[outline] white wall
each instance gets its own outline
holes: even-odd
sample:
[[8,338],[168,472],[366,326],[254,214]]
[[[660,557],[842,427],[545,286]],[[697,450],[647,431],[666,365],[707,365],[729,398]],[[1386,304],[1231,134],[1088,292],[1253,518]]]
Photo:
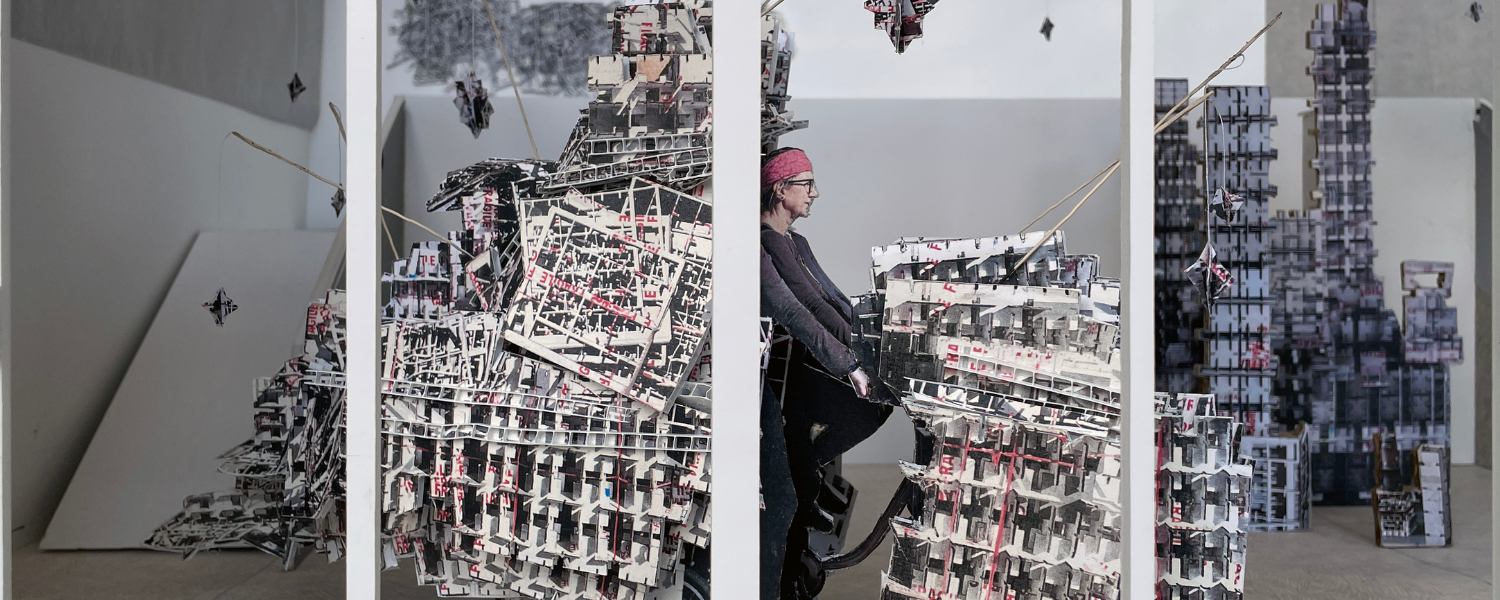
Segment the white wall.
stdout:
[[[781,144],[806,149],[814,166],[821,196],[814,204],[811,217],[793,226],[809,239],[826,271],[846,293],[862,293],[871,289],[870,248],[905,236],[978,237],[1014,233],[1118,156],[1119,102],[1113,99],[831,100],[793,100],[790,106],[798,119],[810,119],[812,127],[782,137]],[[1111,179],[1064,227],[1070,252],[1100,254],[1104,273],[1120,271],[1119,182]],[[1042,230],[1058,222],[1078,197],[1031,227]]]
[[1271,109],[1279,124],[1271,129],[1271,145],[1278,153],[1278,158],[1271,162],[1269,170],[1270,183],[1278,187],[1278,194],[1270,199],[1269,206],[1273,215],[1275,210],[1304,210],[1304,201],[1302,189],[1304,161],[1312,157],[1303,157],[1303,139],[1306,134],[1302,120],[1301,113],[1311,110],[1307,105],[1307,98],[1283,98],[1273,97]]
[[1473,123],[1475,100],[1471,98],[1384,98],[1377,99],[1372,115],[1373,188],[1375,221],[1376,272],[1384,278],[1386,306],[1401,314],[1400,262],[1404,260],[1434,260],[1455,262],[1456,274],[1449,305],[1458,307],[1459,331],[1465,342],[1466,362],[1450,367],[1453,463],[1466,465],[1475,461],[1475,289],[1475,167]]
[[[345,98],[345,55],[344,16],[345,0],[324,0],[320,106],[308,145],[309,162],[305,164],[313,171],[331,180],[343,182],[343,144],[336,121],[326,105],[331,102],[337,105],[342,114],[346,113]],[[305,223],[308,228],[336,228],[341,218],[334,211],[330,202],[335,189],[314,178],[306,177],[306,195]]]
[[[944,2],[924,19],[925,35],[899,56],[883,32],[874,29],[872,15],[857,2],[798,1],[784,3],[777,9],[796,36],[796,52],[790,79],[792,97],[807,99],[844,98],[1114,98],[1119,96],[1120,6],[1116,0],[1034,1],[1020,2]],[[1229,0],[1207,3],[1197,0],[1163,0],[1157,3],[1157,76],[1203,78],[1231,55],[1265,22],[1264,0]],[[1224,84],[1263,85],[1266,55],[1262,43],[1248,51],[1242,67],[1226,72],[1218,81]],[[1048,14],[1056,27],[1049,43],[1038,31]]]
[[14,277],[12,395],[13,509],[19,544],[36,539],[41,533],[197,231],[212,228],[296,228],[304,224],[306,176],[224,135],[235,129],[300,161],[307,160],[308,132],[221,103],[14,40],[9,40],[12,148],[11,227]]

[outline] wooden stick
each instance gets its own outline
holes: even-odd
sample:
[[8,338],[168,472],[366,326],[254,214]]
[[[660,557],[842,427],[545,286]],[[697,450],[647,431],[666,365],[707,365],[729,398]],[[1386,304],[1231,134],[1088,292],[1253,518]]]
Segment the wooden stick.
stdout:
[[[1209,99],[1209,95],[1205,94],[1184,107],[1181,102],[1188,100],[1191,94],[1185,97],[1154,126],[1153,134],[1158,134],[1176,121],[1182,118],[1189,112]],[[1020,230],[1018,234],[1023,233],[1028,228],[1074,195],[1090,182],[1099,177],[1103,170],[1082,184],[1077,188],[1035,218]],[[1222,68],[1212,74],[1194,90],[1193,94],[1201,89],[1223,70]],[[1257,34],[1257,38],[1281,17],[1279,12],[1277,17]],[[1256,38],[1252,38],[1235,56],[1239,56]],[[1116,165],[1117,161],[1104,168],[1107,170]],[[1232,56],[1225,64],[1232,62],[1236,58]]]
[[231,134],[247,144],[280,160],[327,184],[341,190],[346,190],[343,185],[336,183],[313,172],[309,169],[299,164],[284,157],[272,150],[253,141],[236,131],[232,131]]
[[1069,213],[1042,238],[1031,250],[1026,253],[1018,264],[1018,268],[1025,268],[1026,260],[1036,252],[1046,240],[1050,239],[1078,210],[1114,173],[1120,167],[1120,161],[1116,160],[1111,166],[1106,173]]
[[762,18],[768,14],[783,2],[786,0],[776,0],[775,4],[771,4],[769,8],[764,8],[761,13]]
[[456,244],[419,222],[407,217],[399,212],[387,207],[381,206],[383,210],[421,228],[443,242],[448,244],[472,259],[476,257],[469,253]]
[[1024,234],[1027,229],[1067,200],[1075,195],[1090,183],[1101,176],[1112,167],[1120,161],[1115,161],[1081,184],[1067,195],[1051,206],[1018,231],[1017,235]]
[[[1063,198],[1051,206],[1018,231],[1018,235],[1024,233],[1028,228],[1082,190],[1082,189],[1116,165],[1120,161],[1115,161],[1084,182]],[[1175,115],[1168,115],[1156,124],[1153,133],[1160,133],[1173,122],[1180,118],[1207,100],[1209,96],[1205,95],[1199,98]]]
[[1278,21],[1284,13],[1278,12],[1276,16],[1262,28],[1234,54],[1229,57],[1224,63],[1173,107],[1169,114],[1177,111],[1187,100],[1200,91],[1210,82],[1230,66],[1237,58],[1241,57],[1246,50]]
[[498,28],[487,0],[481,0],[484,4],[485,11],[487,15],[503,61],[506,66],[521,116],[536,160],[540,161],[540,155],[524,108],[513,68],[505,51]]
[[1206,94],[1201,96],[1179,112],[1170,113],[1162,118],[1155,126],[1153,133],[1159,133],[1165,129],[1171,124],[1184,116],[1193,109],[1204,103],[1210,96]]
[[380,223],[386,240],[388,241],[393,253],[393,260],[399,260],[401,256],[398,248],[395,243],[387,223],[383,214],[380,219]]

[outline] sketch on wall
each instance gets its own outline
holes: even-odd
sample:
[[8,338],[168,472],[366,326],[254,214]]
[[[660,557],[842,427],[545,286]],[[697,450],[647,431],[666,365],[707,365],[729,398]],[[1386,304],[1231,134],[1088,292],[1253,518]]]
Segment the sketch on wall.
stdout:
[[[588,93],[586,63],[592,57],[609,54],[612,44],[619,43],[604,26],[614,3],[588,1],[527,3],[523,6],[521,0],[408,0],[396,14],[397,23],[390,28],[398,46],[395,59],[387,68],[411,65],[415,85],[449,84],[473,71],[484,77],[494,90],[510,87],[506,57],[523,93],[550,95],[580,95]],[[502,57],[494,35],[497,29],[507,56]]]

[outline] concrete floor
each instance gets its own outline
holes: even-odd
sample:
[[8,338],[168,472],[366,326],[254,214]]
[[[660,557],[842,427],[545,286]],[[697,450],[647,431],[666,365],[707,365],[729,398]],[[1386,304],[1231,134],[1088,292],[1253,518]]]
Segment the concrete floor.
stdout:
[[[1245,600],[1388,600],[1487,600],[1491,599],[1490,471],[1475,467],[1452,467],[1454,544],[1451,548],[1394,550],[1375,547],[1371,507],[1313,507],[1312,531],[1291,533],[1252,533],[1249,539]],[[844,465],[844,475],[859,491],[849,545],[868,532],[900,480],[894,465]],[[866,600],[877,597],[882,570],[888,565],[890,539],[860,566],[832,573],[819,600]]]
[[[1453,467],[1455,545],[1449,549],[1385,550],[1374,546],[1371,508],[1365,507],[1314,507],[1311,532],[1251,534],[1247,573],[1246,600],[1310,600],[1358,598],[1362,600],[1491,599],[1490,472],[1476,467]],[[81,598],[133,600],[240,600],[278,598],[343,600],[344,563],[331,564],[312,555],[294,572],[281,572],[278,560],[252,550],[202,554],[185,563],[177,555],[147,551],[41,552],[34,545],[18,549],[13,558],[15,597],[19,600],[71,600]],[[900,480],[895,465],[846,465],[844,474],[860,491],[850,538],[866,534]],[[881,575],[889,556],[889,541],[869,559],[856,567],[831,574],[821,600],[866,600],[877,597]],[[383,575],[383,598],[387,600],[434,599],[433,589],[415,586],[410,562]]]
[[[131,600],[255,600],[267,599],[344,600],[344,562],[332,563],[317,555],[309,556],[295,571],[282,572],[279,559],[254,550],[231,550],[201,554],[186,562],[179,555],[145,550],[43,552],[32,545],[17,549],[13,555],[14,597],[18,600],[66,600],[89,599]],[[437,597],[434,588],[416,586],[411,561],[403,561],[401,568],[382,573],[382,600],[429,600]]]

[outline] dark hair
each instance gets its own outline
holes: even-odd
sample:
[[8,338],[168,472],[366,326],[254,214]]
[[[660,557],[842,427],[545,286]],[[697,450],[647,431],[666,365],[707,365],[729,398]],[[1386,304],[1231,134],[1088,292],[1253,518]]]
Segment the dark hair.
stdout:
[[[762,187],[760,207],[761,213],[770,212],[777,202],[775,190],[776,186],[774,182],[772,184]],[[761,165],[763,169],[773,158],[787,152],[800,149],[792,147],[781,147],[763,155]]]

